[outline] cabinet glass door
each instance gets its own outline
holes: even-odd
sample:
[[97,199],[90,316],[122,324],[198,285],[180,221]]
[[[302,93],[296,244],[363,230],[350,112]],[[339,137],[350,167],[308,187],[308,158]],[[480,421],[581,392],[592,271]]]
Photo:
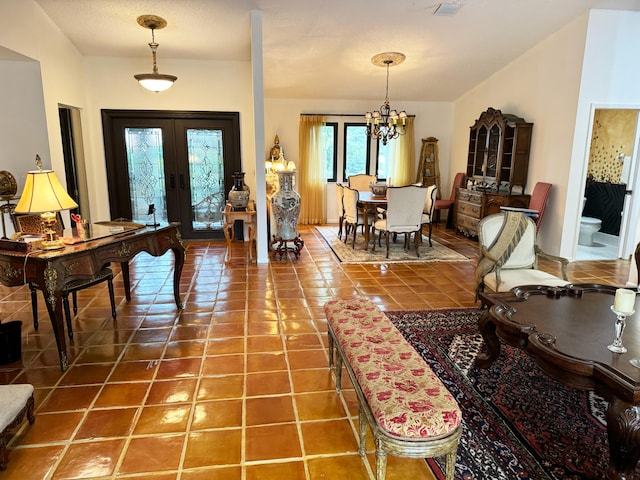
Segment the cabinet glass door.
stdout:
[[499,151],[500,134],[501,134],[499,125],[493,125],[490,130],[487,144],[486,167],[486,177],[495,179],[497,175],[497,163]]

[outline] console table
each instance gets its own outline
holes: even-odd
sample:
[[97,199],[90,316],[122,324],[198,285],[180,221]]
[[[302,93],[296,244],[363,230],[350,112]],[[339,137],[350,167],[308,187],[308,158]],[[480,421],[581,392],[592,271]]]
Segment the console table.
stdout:
[[146,252],[154,256],[161,256],[169,250],[173,251],[175,259],[173,285],[175,303],[178,308],[182,308],[179,289],[179,282],[185,258],[185,250],[179,231],[179,223],[156,227],[137,228],[126,222],[119,226],[117,222],[104,222],[104,225],[91,225],[89,235],[87,239],[54,251],[43,251],[19,252],[0,250],[0,283],[6,286],[18,286],[27,283],[32,283],[42,287],[53,328],[60,359],[60,365],[64,372],[68,367],[68,361],[64,328],[64,316],[61,293],[64,285],[76,279],[91,278],[110,262],[119,262],[121,266],[127,300],[131,299],[130,290],[129,261],[140,252]]
[[640,302],[636,300],[636,314],[628,318],[622,341],[628,351],[622,354],[613,353],[606,348],[613,341],[615,316],[610,308],[614,301],[616,287],[596,284],[576,284],[562,287],[530,286],[517,287],[506,293],[480,293],[479,298],[487,310],[478,324],[488,351],[477,356],[476,363],[480,368],[489,368],[500,352],[500,341],[529,351],[546,374],[567,385],[585,389],[594,389],[608,401],[606,416],[610,455],[607,478],[619,480],[632,478],[640,453],[640,370],[628,361],[640,355]]

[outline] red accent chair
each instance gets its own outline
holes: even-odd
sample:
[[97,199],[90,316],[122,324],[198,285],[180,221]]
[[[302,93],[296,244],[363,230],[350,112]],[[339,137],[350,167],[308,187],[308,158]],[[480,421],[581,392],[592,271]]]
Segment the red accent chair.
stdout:
[[552,184],[541,182],[537,182],[532,192],[529,204],[529,208],[501,207],[501,210],[520,211],[526,214],[532,218],[536,225],[536,232],[538,232],[540,227],[545,210],[549,194]]
[[440,199],[435,201],[436,225],[439,223],[440,217],[440,210],[448,210],[446,227],[449,229],[453,229],[453,208],[455,201],[456,191],[458,187],[463,187],[465,183],[466,177],[465,173],[461,172],[456,174],[453,182],[451,194],[449,199]]

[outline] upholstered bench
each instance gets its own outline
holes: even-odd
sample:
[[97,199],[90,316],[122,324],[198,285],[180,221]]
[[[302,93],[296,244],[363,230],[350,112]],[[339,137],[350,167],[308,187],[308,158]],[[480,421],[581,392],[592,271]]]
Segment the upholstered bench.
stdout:
[[359,452],[364,457],[367,422],[374,434],[376,454],[376,480],[385,479],[387,454],[417,458],[428,458],[444,455],[446,459],[446,479],[453,480],[457,448],[461,432],[461,411],[454,398],[421,357],[377,306],[369,301],[355,298],[331,300],[324,307],[328,323],[330,367],[334,369],[334,348],[337,353],[335,365],[336,391],[340,392],[342,366],[344,365],[354,386],[359,402]]
[[11,385],[0,385],[0,471],[5,470],[7,461],[6,440],[11,430],[19,425],[23,421],[26,416],[31,425],[35,421],[34,410],[33,386],[29,384],[13,384]]

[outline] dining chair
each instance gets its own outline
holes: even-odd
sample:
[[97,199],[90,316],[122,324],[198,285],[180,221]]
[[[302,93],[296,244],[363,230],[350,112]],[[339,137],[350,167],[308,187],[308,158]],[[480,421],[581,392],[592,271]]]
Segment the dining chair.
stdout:
[[377,176],[375,175],[359,174],[348,176],[348,186],[361,192],[370,191],[370,184],[377,181]]
[[356,239],[357,229],[358,226],[364,226],[364,220],[362,214],[357,207],[357,205],[359,198],[359,193],[356,189],[348,187],[344,187],[343,193],[344,217],[344,221],[343,219],[345,234],[345,244],[347,243],[348,237],[352,229],[353,235],[352,248],[354,248]]
[[[103,282],[107,280],[111,307],[112,318],[116,320],[116,309],[113,282],[113,272],[107,263],[100,271],[91,278],[74,280],[65,285],[63,292],[62,298],[69,338],[73,338],[72,320],[69,303],[69,293],[72,297],[74,317],[77,313],[77,292],[81,290]],[[13,214],[12,219],[16,232],[20,232],[28,234],[39,234],[43,233],[39,215],[26,214],[26,215]],[[36,290],[41,290],[44,297],[44,287],[33,283],[28,284],[31,294],[32,310],[34,329],[38,331],[39,323],[38,318],[37,295]],[[55,229],[61,236],[63,231],[63,225],[61,217],[58,211]]]
[[439,223],[441,210],[448,210],[446,228],[451,229],[453,228],[453,209],[455,202],[456,192],[459,187],[463,187],[465,182],[466,176],[464,172],[458,172],[454,178],[451,193],[449,199],[438,199],[435,203],[435,221],[436,225]]
[[537,182],[532,192],[528,208],[506,207],[500,207],[501,210],[508,211],[518,211],[524,213],[533,219],[536,225],[536,231],[539,231],[543,216],[545,211],[548,198],[552,185],[553,184],[542,182]]
[[336,183],[336,204],[338,216],[339,227],[338,234],[338,238],[341,239],[342,232],[343,228],[344,212],[344,206],[343,202],[344,192],[344,186],[340,183]]
[[410,185],[399,187],[389,187],[387,190],[387,206],[383,218],[378,218],[373,225],[373,250],[375,250],[375,232],[379,231],[379,241],[381,235],[385,235],[386,245],[386,258],[389,258],[390,238],[391,234],[405,234],[405,249],[409,247],[411,234],[415,233],[414,243],[416,254],[419,258],[419,244],[421,240],[421,231],[423,210],[427,194],[427,188]]
[[428,225],[429,229],[429,246],[432,247],[432,229],[434,218],[435,207],[437,192],[437,187],[434,185],[430,185],[432,186],[427,187],[426,199],[424,203],[421,224],[421,231],[423,226]]

